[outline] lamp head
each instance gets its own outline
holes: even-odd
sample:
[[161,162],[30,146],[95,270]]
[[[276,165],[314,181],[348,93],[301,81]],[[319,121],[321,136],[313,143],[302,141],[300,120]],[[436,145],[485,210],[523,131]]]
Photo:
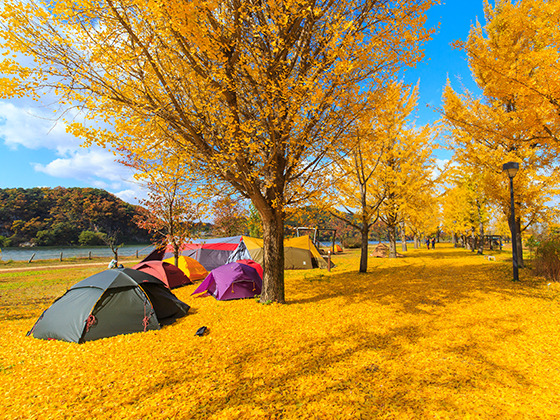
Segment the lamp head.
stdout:
[[514,178],[519,169],[519,163],[517,162],[509,162],[504,164],[503,165],[503,172],[505,172],[508,174],[509,178]]

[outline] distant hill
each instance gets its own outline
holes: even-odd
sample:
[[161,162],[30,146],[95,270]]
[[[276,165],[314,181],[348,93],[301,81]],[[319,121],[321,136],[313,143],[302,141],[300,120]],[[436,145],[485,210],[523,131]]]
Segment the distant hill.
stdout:
[[141,208],[127,203],[105,190],[92,188],[14,188],[0,189],[0,246],[38,245],[43,246],[86,245],[103,245],[103,235],[116,235],[119,243],[148,243],[150,238],[148,232],[137,227],[133,220],[135,216],[140,213]]

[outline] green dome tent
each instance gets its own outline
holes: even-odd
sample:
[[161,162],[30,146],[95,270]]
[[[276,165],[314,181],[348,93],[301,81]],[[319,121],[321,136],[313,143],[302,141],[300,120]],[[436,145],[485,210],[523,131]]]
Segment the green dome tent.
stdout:
[[117,335],[160,329],[160,323],[171,323],[176,319],[187,314],[189,307],[174,296],[160,280],[146,273],[128,268],[103,271],[85,279],[72,286],[63,296],[58,299],[41,315],[28,335],[42,339],[53,339],[79,343]]

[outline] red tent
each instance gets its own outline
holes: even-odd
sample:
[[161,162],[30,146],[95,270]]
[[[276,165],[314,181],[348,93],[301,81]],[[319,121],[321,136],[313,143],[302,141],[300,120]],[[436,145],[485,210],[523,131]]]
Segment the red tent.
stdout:
[[236,262],[251,266],[252,267],[256,269],[261,279],[263,279],[263,269],[261,265],[253,260],[249,259],[240,259],[242,260],[237,260]]
[[152,260],[152,261],[141,262],[131,268],[148,273],[157,278],[167,285],[170,289],[186,285],[193,284],[189,278],[178,268],[172,264],[161,261]]

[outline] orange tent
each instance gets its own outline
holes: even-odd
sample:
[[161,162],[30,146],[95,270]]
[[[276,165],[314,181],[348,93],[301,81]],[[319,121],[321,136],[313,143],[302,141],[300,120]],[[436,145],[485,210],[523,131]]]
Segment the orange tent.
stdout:
[[[191,281],[202,280],[208,275],[208,271],[196,260],[187,256],[180,255],[178,261],[178,268],[182,270],[187,276]],[[162,261],[173,264],[174,264],[175,259],[172,257]]]

